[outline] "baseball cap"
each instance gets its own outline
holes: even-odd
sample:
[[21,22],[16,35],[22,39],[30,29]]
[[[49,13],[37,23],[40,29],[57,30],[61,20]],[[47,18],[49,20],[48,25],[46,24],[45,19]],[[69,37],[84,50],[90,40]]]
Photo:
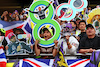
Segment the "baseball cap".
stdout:
[[76,22],[78,20],[81,20],[81,18],[76,18]]
[[0,28],[0,31],[5,34],[7,32],[2,28]]
[[15,36],[14,33],[9,33],[8,36],[9,40],[10,39]]
[[86,24],[86,29],[91,28],[95,29],[92,24],[88,24],[87,26]]

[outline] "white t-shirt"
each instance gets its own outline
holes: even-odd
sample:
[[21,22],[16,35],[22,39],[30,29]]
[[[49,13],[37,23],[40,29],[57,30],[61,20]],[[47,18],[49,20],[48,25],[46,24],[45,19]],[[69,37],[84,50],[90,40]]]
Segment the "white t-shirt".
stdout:
[[76,54],[77,49],[79,45],[79,43],[75,37],[74,36],[70,36],[69,38],[69,42],[72,46],[71,50],[70,48],[69,50],[66,42],[64,38],[60,40],[59,39],[58,46],[60,48],[62,41],[63,43],[63,48],[64,54]]

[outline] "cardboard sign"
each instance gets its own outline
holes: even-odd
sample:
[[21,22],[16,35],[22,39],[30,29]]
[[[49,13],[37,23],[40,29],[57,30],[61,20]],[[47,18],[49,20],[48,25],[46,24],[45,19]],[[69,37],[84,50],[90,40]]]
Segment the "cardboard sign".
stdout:
[[[50,47],[54,45],[54,41],[55,39],[59,40],[60,38],[60,31],[61,29],[59,23],[56,23],[58,22],[53,19],[54,17],[54,9],[52,3],[53,5],[53,1],[49,1],[49,2],[45,0],[38,0],[34,2],[33,2],[30,7],[29,10],[29,15],[31,19],[36,25],[34,26],[33,33],[34,40],[39,39],[40,39],[40,43],[39,41],[40,45],[40,46],[45,47]],[[41,29],[43,29],[41,28],[45,26],[48,25],[52,26],[55,30],[55,32],[53,36],[51,37],[53,38],[49,38],[48,40],[46,40],[40,37],[40,35],[39,34],[41,33],[39,33]]]
[[96,35],[97,33],[100,37],[100,8],[96,8],[92,10],[88,15],[87,23],[90,24],[92,24],[96,30]]
[[68,3],[63,3],[58,6],[56,10],[56,15],[59,16],[59,19],[65,21],[65,20],[70,21],[71,20],[75,17],[76,13],[77,12],[81,11],[85,8],[87,7],[87,0],[69,0]]
[[[31,44],[28,44],[26,40],[28,38],[30,41],[30,34],[26,34],[25,36],[25,34],[21,35],[18,36],[19,39],[17,39],[16,35],[14,33],[10,33],[9,32],[8,37],[10,41],[10,43],[8,43],[7,47],[9,48],[5,50],[7,50],[6,53],[8,55],[14,55],[27,54],[32,53],[32,49],[30,48]],[[26,38],[26,39],[25,40],[25,38]]]

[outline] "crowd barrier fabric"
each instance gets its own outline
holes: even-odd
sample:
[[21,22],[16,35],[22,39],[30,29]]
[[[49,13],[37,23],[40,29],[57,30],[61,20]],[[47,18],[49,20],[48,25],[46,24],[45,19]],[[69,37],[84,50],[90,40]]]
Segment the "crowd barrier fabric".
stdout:
[[[14,64],[15,67],[19,67],[17,66],[22,67],[52,67],[53,63],[54,63],[54,59],[37,59],[31,58],[28,58],[24,59],[20,59],[18,63],[17,62],[15,66],[15,61],[9,62],[7,63],[7,67],[9,66],[12,67]],[[65,60],[68,64],[68,67],[89,67],[89,65],[90,59],[75,59],[69,60],[65,59]],[[60,67],[59,65],[58,67]]]
[[[29,47],[34,44],[33,36],[31,36],[32,34],[32,29],[34,26],[34,24],[32,24],[30,19],[28,18],[27,20],[23,22],[24,21],[18,21],[8,22],[0,20],[0,27],[4,28],[6,30],[5,39],[6,39],[8,44],[5,45],[8,46],[8,50],[6,51],[6,55],[13,55],[18,54],[16,55],[20,54],[24,54],[31,53],[33,52],[31,48]],[[23,34],[17,35],[13,32],[17,32],[16,31],[17,30],[21,30],[19,31],[23,32]],[[14,29],[16,28],[16,30],[15,30]]]

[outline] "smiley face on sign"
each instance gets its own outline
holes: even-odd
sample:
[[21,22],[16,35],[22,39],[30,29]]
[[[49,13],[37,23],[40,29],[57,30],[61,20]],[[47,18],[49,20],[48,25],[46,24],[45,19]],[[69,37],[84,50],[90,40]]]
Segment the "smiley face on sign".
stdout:
[[[49,4],[49,2],[45,0],[40,0],[33,2],[33,3],[30,7],[29,11],[29,15],[32,20],[36,25],[34,26],[33,33],[34,40],[39,39],[40,39],[40,43],[39,41],[40,44],[39,45],[43,47],[50,47],[54,45],[54,41],[55,39],[59,40],[60,38],[60,31],[61,29],[59,24],[53,19],[54,17],[54,9],[52,5],[52,0]],[[46,37],[42,38],[40,33],[41,29],[45,26],[51,26],[51,29],[52,27],[55,31],[55,32],[51,38],[47,40],[43,38],[47,38]],[[50,31],[49,32],[52,34]]]
[[87,0],[69,0],[69,2],[67,3],[63,3],[58,6],[56,10],[56,15],[60,17],[59,18],[60,20],[64,20],[65,22],[65,20],[69,21],[73,19],[75,17],[76,13],[77,10],[78,12],[83,10],[83,9],[87,7]]

